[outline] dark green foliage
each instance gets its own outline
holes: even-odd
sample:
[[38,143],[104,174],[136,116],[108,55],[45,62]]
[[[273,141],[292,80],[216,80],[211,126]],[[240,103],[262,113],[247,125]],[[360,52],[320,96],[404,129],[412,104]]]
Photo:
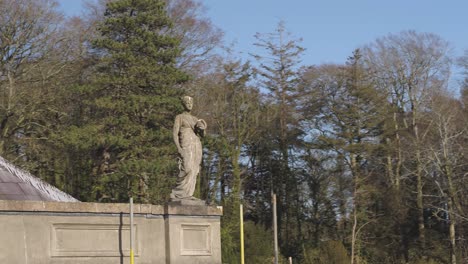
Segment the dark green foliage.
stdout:
[[[245,249],[245,254],[246,256],[245,263],[268,264],[273,262],[274,258],[274,254],[273,233],[271,229],[265,229],[264,225],[256,224],[251,221],[247,221],[244,223]],[[288,263],[285,258],[280,255],[279,258],[278,263]]]
[[346,264],[350,263],[350,258],[346,249],[341,241],[336,241],[330,240],[332,241],[326,241],[320,244],[319,248],[313,248],[307,249],[304,253],[304,264],[327,264],[331,263],[336,264]]
[[302,242],[302,192],[301,188],[302,180],[296,168],[294,153],[301,144],[300,138],[303,134],[300,124],[300,116],[297,112],[299,93],[299,65],[304,48],[300,44],[301,40],[291,38],[290,34],[286,29],[284,22],[280,22],[273,33],[255,35],[257,41],[256,45],[264,50],[254,55],[259,65],[256,70],[258,74],[258,86],[266,90],[265,110],[263,121],[259,128],[261,135],[250,147],[255,150],[257,165],[263,173],[256,178],[251,180],[265,183],[264,188],[258,195],[259,200],[258,209],[267,212],[264,207],[270,201],[271,193],[275,193],[278,198],[278,213],[279,243],[283,253],[294,257],[298,256],[298,247]]
[[97,29],[101,36],[92,42],[98,61],[90,83],[79,87],[80,98],[82,102],[79,123],[64,132],[63,138],[64,146],[79,151],[89,162],[93,185],[89,192],[80,194],[93,200],[118,202],[127,201],[129,196],[134,196],[138,202],[163,202],[171,186],[171,175],[175,175],[175,161],[172,137],[172,125],[174,117],[179,111],[179,98],[182,91],[175,86],[186,80],[187,76],[175,67],[175,60],[179,54],[178,41],[169,35],[161,34],[172,25],[165,12],[163,1],[143,0],[124,0],[110,2],[105,13],[105,19]]
[[[293,263],[371,263],[382,264],[405,263],[466,263],[468,258],[466,235],[468,228],[468,160],[468,106],[468,54],[459,60],[465,76],[459,99],[446,90],[450,66],[444,41],[430,33],[405,32],[391,35],[357,51],[342,65],[317,65],[300,68],[303,50],[298,40],[290,39],[282,22],[272,34],[257,34],[257,63],[241,62],[236,58],[211,60],[220,36],[219,32],[211,31],[210,21],[199,17],[201,4],[193,0],[116,0],[108,2],[105,15],[95,29],[98,18],[88,24],[75,18],[62,26],[52,0],[5,0],[0,5],[0,154],[83,201],[126,202],[131,195],[139,202],[160,203],[165,201],[177,174],[176,151],[172,137],[173,119],[181,109],[179,100],[184,86],[195,99],[195,115],[208,121],[208,131],[203,143],[205,154],[197,190],[199,197],[224,207],[221,229],[223,263],[240,263],[239,204],[244,204],[246,263],[273,263],[273,250],[271,194],[276,192],[278,204],[280,263],[287,263],[286,258],[292,256]],[[176,65],[198,77],[190,83],[185,82],[188,78]]]

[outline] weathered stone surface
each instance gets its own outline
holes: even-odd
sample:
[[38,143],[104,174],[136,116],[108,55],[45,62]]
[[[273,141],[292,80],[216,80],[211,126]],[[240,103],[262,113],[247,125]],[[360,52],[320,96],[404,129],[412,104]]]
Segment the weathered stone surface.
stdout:
[[174,122],[173,133],[174,142],[178,150],[180,156],[179,167],[179,173],[177,177],[177,183],[171,194],[171,199],[176,200],[188,200],[193,199],[197,177],[200,170],[200,166],[202,159],[202,146],[199,138],[204,136],[207,125],[203,119],[199,119],[191,114],[191,112],[193,105],[193,98],[189,96],[183,96],[182,101],[185,111],[181,114],[177,115]]
[[[69,203],[34,201],[0,201],[0,263],[69,264],[94,264],[129,263],[129,204]],[[136,236],[135,251],[135,263],[144,264],[221,264],[220,229],[220,217],[223,209],[212,206],[166,206],[143,204],[135,204],[135,213],[134,224]],[[197,214],[189,215],[192,211]]]
[[0,263],[27,263],[27,250],[26,248],[27,244],[24,236],[22,236],[25,232],[25,226],[21,223],[23,223],[23,217],[16,215],[6,215],[4,216],[0,215],[0,234],[1,232],[0,241]]
[[[117,203],[108,204],[92,203],[92,208],[91,212],[108,213],[129,213],[130,209],[129,208],[129,204]],[[134,213],[140,213],[140,208],[138,204],[134,204]]]
[[165,214],[170,215],[190,215],[217,216],[221,216],[222,214],[222,207],[216,206],[207,206],[193,205],[181,206],[176,204],[168,203],[165,208]]
[[[122,263],[128,263],[129,257],[129,222],[128,217],[102,216],[30,215],[0,215],[1,224],[0,229],[0,263],[29,263],[33,264],[50,263],[74,264],[78,263],[101,264]],[[142,217],[136,217],[135,222],[136,242],[135,247],[136,263],[147,264],[153,263],[158,264],[166,264],[165,257],[164,224],[163,218],[149,219]]]
[[[123,224],[75,223],[58,223],[52,225],[51,236],[51,257],[112,257],[129,256],[130,248],[129,249],[130,226],[127,224]],[[137,256],[140,256],[138,242],[133,253]],[[86,237],[86,240],[80,238]],[[138,230],[135,229],[137,234]]]
[[201,217],[174,215],[168,215],[165,219],[166,229],[165,227],[166,237],[166,242],[168,245],[166,248],[166,256],[168,260],[167,264],[184,264],[188,263],[195,264],[206,264],[221,263],[220,223],[219,218],[207,216]]
[[[27,201],[5,200],[0,200],[0,211],[16,211],[49,212],[87,213],[114,214],[122,213],[126,214],[130,213],[129,204],[117,203],[112,204],[94,203],[86,203],[82,202],[76,203],[51,202],[43,201]],[[164,207],[160,205],[142,204],[134,204],[134,214],[151,214],[160,215],[164,214]]]
[[140,204],[140,213],[151,214],[151,206],[153,205],[147,204]]
[[203,200],[195,199],[183,199],[179,200],[171,200],[168,204],[172,205],[173,206],[205,206],[206,204],[207,203]]

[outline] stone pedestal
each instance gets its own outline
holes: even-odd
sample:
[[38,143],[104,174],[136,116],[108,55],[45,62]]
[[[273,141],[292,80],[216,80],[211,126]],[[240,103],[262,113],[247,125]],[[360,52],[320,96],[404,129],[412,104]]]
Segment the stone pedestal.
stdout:
[[184,202],[177,202],[166,205],[164,214],[165,222],[166,250],[166,264],[183,264],[187,263],[196,264],[217,264],[221,263],[220,219],[222,212],[221,208],[214,207],[203,205],[185,205]]

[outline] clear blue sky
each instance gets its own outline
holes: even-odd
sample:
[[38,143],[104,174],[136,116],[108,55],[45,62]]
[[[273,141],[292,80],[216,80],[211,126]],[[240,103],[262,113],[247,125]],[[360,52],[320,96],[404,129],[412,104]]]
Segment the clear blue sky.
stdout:
[[[389,33],[397,33],[403,30],[415,30],[419,32],[429,32],[437,34],[452,44],[454,55],[461,55],[464,49],[468,49],[468,0],[328,0],[201,0],[207,8],[207,15],[213,23],[224,31],[227,43],[234,43],[235,50],[244,54],[255,51],[253,44],[255,40],[253,36],[256,32],[265,33],[272,32],[280,20],[285,21],[286,27],[295,37],[303,39],[302,46],[306,48],[303,63],[307,65],[326,63],[343,63],[354,49]],[[65,13],[79,15],[81,11],[81,0],[59,0]]]

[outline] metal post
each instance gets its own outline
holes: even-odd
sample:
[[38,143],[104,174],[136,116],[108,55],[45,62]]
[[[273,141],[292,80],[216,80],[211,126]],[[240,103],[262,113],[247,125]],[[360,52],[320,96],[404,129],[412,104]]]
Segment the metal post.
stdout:
[[273,206],[273,219],[274,237],[274,252],[275,256],[274,263],[277,264],[278,264],[278,237],[277,224],[277,220],[276,201],[276,194],[273,194],[272,200]]
[[244,264],[244,231],[243,214],[243,206],[244,205],[240,204],[240,233],[241,251],[241,264]]
[[130,264],[134,264],[134,252],[133,248],[134,244],[134,234],[133,225],[134,227],[133,220],[133,199],[131,196],[130,201]]

